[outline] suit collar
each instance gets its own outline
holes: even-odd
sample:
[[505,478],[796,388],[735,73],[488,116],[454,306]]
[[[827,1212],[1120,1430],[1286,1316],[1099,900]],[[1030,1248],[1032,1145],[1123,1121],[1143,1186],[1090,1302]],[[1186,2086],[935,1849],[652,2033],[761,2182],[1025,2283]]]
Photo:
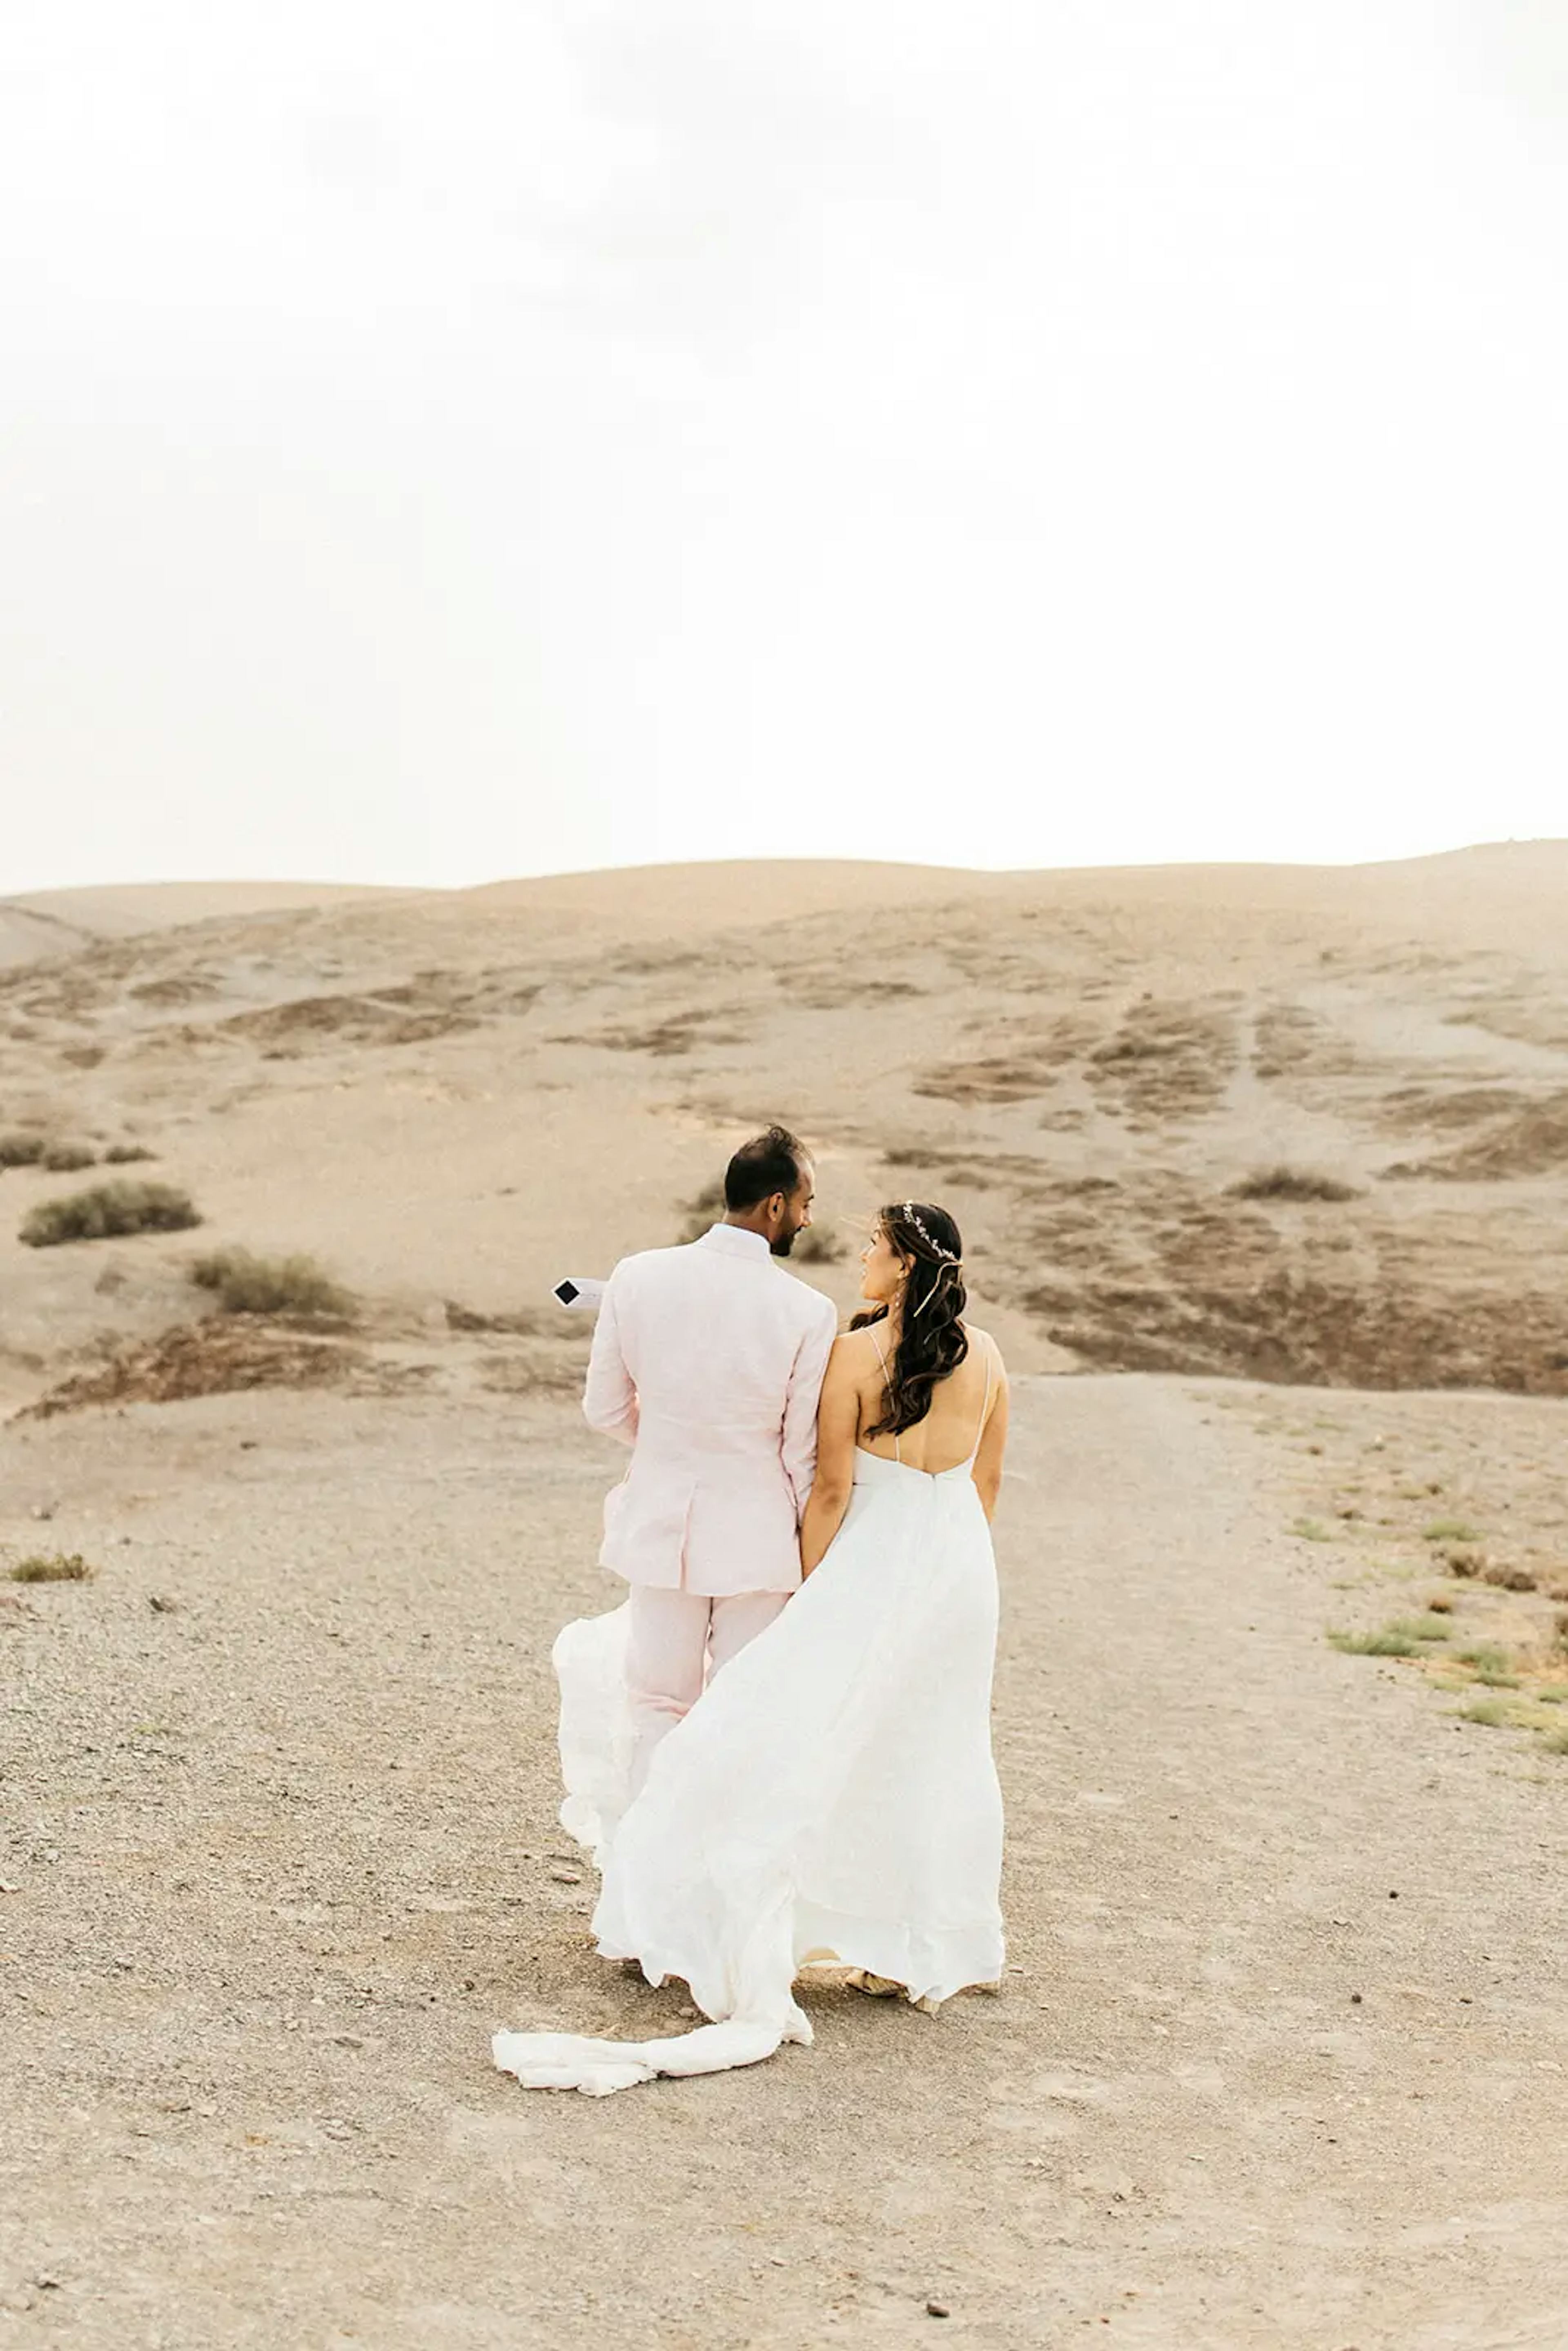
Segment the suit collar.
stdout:
[[716,1222],[701,1238],[695,1246],[710,1248],[736,1257],[762,1257],[770,1259],[772,1253],[765,1236],[722,1222]]

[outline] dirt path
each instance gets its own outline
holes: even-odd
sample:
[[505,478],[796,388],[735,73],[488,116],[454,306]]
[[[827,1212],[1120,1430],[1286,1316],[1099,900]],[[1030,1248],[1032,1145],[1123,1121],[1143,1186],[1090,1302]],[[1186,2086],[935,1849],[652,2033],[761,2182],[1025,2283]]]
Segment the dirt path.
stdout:
[[829,2344],[1057,2346],[1098,2335],[1147,2351],[1503,2351],[1568,2344],[1568,2038],[1562,1779],[1453,1724],[1429,1694],[1326,1647],[1322,1569],[1288,1538],[1281,1463],[1201,1386],[1128,1378],[1027,1384],[1000,1537],[1007,1596],[997,1731],[1010,1823],[1008,1984],[930,2021],[828,1988],[810,1995],[819,2043],[743,2076],[661,2085],[607,2103],[526,2096],[487,2069],[486,2034],[499,2021],[626,2032],[678,2029],[679,1997],[629,1984],[586,1952],[587,1886],[568,1884],[557,1854],[547,1647],[559,1619],[609,1597],[585,1557],[606,1462],[563,1405],[237,1398],[0,1431],[1,1541],[18,1549],[57,1498],[47,1537],[101,1561],[94,1585],[41,1588],[0,1640],[5,1684],[0,1974],[5,2012],[0,2342],[197,2351],[225,2346],[812,2351]]

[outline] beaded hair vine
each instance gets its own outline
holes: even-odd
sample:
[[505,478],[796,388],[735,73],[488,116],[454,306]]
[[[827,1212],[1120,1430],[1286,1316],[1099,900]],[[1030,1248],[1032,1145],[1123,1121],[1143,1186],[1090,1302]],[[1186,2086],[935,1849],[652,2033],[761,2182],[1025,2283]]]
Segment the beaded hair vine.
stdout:
[[933,1256],[944,1264],[957,1267],[962,1261],[959,1256],[938,1244],[925,1226],[912,1202],[902,1203],[899,1212],[901,1218],[915,1231]]

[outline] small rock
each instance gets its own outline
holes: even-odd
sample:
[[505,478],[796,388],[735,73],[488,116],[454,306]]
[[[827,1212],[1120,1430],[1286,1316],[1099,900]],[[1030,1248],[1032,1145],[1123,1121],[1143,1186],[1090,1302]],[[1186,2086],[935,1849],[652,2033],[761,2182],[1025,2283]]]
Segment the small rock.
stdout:
[[48,1521],[54,1518],[58,1507],[57,1502],[53,1501],[46,1503],[38,1503],[32,1506],[30,1515],[35,1521]]
[[339,2033],[331,2036],[334,2044],[351,2050],[359,2050],[364,2046],[362,2037],[350,2033]]
[[551,1882],[570,1886],[580,1886],[582,1881],[579,1872],[559,1867],[550,1869],[548,1874]]
[[925,2314],[935,2318],[946,2319],[950,2316],[950,2306],[934,2298],[926,2300]]
[[[169,1597],[157,1593],[150,1593],[149,1598],[149,1606],[152,1611],[158,1614],[177,1613],[180,1604]],[[126,1537],[120,1540],[128,1542],[131,1538]]]
[[1349,1994],[1351,2004],[1363,2004],[1363,1995],[1357,1991]]

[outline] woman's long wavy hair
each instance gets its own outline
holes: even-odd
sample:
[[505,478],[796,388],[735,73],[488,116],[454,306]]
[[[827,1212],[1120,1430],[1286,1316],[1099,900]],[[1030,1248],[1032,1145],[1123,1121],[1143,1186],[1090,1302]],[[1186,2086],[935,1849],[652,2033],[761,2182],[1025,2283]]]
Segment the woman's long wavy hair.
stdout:
[[[961,1320],[967,1301],[961,1266],[963,1245],[957,1225],[945,1210],[932,1204],[905,1202],[885,1206],[878,1212],[877,1226],[909,1266],[897,1345],[888,1374],[887,1400],[882,1417],[866,1432],[870,1437],[898,1436],[921,1422],[929,1413],[935,1388],[967,1357],[969,1340]],[[886,1319],[889,1310],[883,1303],[854,1316],[851,1328],[862,1328]]]

